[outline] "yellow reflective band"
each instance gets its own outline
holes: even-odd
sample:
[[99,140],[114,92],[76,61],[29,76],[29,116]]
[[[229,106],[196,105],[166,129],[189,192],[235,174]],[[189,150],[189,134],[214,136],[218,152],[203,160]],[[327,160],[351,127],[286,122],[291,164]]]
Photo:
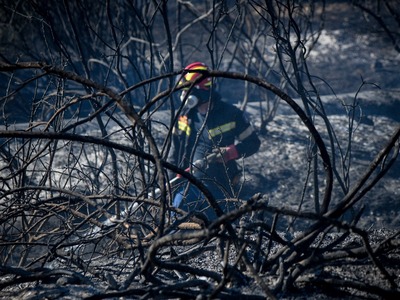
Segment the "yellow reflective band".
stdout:
[[213,129],[208,130],[208,131],[210,138],[214,138],[216,136],[229,131],[235,128],[236,126],[236,122],[230,122],[217,127]]
[[185,132],[187,136],[188,135],[189,136],[191,132],[191,129],[188,123],[188,119],[187,116],[180,116],[178,122],[178,129]]
[[252,133],[253,135],[254,130],[252,126],[250,126],[239,135],[238,139],[241,141],[245,139],[251,135]]

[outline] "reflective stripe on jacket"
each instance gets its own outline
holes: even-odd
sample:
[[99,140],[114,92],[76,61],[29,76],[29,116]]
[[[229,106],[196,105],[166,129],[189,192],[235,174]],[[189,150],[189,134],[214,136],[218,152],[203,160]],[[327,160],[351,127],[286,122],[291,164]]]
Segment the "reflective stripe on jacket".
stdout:
[[[231,104],[218,100],[213,103],[213,107],[209,112],[206,121],[206,127],[208,131],[208,135],[214,145],[220,147],[225,147],[235,143],[240,157],[247,157],[257,152],[260,146],[260,141],[250,122],[243,111]],[[196,140],[197,132],[194,126],[197,116],[197,112],[195,108],[187,114],[189,115],[179,117],[177,126],[174,131],[171,158],[171,162],[182,168],[187,168],[189,165],[189,160],[194,144]]]

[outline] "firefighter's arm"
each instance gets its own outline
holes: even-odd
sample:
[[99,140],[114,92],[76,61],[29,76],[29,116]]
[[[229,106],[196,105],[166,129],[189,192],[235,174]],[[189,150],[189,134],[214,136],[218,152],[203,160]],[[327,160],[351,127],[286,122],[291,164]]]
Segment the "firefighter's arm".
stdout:
[[248,126],[250,127],[244,131],[242,137],[245,137],[241,141],[240,136],[237,143],[224,147],[219,147],[213,150],[213,153],[209,156],[208,161],[211,162],[225,162],[243,157],[247,157],[252,155],[258,151],[261,143],[259,138],[256,133],[252,128],[252,126]]
[[252,125],[249,124],[247,128],[243,131],[241,133],[238,137],[238,141],[235,145],[236,149],[238,153],[239,157],[246,157],[250,156],[254,154],[259,150],[261,143],[261,142],[257,134]]

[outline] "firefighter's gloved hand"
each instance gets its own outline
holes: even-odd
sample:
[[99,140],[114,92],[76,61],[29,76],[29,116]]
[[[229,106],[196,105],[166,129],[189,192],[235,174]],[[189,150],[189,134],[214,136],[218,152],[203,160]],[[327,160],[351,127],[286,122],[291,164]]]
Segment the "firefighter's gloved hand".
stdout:
[[218,163],[227,162],[239,158],[239,154],[235,145],[233,144],[226,147],[221,147],[213,149],[213,153],[208,157],[212,158],[212,161],[208,160],[208,162],[220,162]]

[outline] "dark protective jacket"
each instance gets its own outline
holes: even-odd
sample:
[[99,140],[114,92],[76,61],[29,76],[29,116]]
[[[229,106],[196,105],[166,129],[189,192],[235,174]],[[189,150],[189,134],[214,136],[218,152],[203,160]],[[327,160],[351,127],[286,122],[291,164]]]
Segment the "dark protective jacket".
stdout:
[[[176,127],[174,128],[170,162],[183,169],[188,168],[192,162],[205,157],[207,154],[211,153],[213,148],[220,147],[224,147],[235,144],[240,158],[252,155],[258,151],[260,146],[260,141],[253,127],[243,111],[231,104],[222,101],[218,98],[213,100],[213,104],[207,115],[204,117],[199,114],[196,109],[192,109],[187,115],[180,116]],[[202,179],[208,179],[207,182],[216,182],[227,190],[232,181],[239,171],[236,161],[232,160],[225,164],[221,163],[214,163],[210,164],[202,172],[198,172],[195,176]]]

